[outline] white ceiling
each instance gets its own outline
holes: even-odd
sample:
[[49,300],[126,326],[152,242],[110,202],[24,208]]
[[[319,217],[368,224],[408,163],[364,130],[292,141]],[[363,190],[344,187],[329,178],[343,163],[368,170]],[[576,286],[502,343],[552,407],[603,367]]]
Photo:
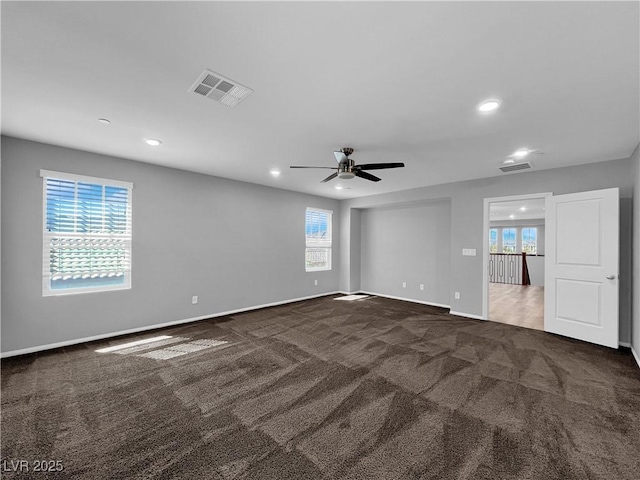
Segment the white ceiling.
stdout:
[[[517,148],[526,147],[544,152],[530,156],[536,170],[629,157],[639,141],[640,29],[639,2],[161,2],[2,2],[2,134],[339,199],[469,179],[504,175],[496,167]],[[360,163],[402,161],[407,168],[374,172],[383,179],[377,183],[360,179],[320,184],[328,170],[289,170],[289,164],[335,166],[333,151],[345,146],[354,147],[353,159]],[[255,90],[244,102],[232,109],[187,91],[206,67]],[[490,97],[500,98],[503,107],[492,115],[479,115],[474,106]],[[151,148],[141,141],[149,137],[163,140],[161,147]],[[268,175],[271,168],[283,170],[279,179]],[[112,120],[109,126],[97,122],[100,116]],[[349,189],[334,190],[338,182]]]
[[523,220],[536,220],[540,219],[544,220],[545,216],[545,198],[535,198],[515,201],[499,202],[493,202],[489,204],[490,216],[490,221],[503,221],[505,220],[517,222]]

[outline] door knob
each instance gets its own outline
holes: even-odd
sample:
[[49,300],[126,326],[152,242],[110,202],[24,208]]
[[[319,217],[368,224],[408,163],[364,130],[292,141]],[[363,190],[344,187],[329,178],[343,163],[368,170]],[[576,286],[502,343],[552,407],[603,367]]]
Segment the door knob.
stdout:
[[615,275],[612,275],[610,274],[605,277],[610,280],[615,279]]

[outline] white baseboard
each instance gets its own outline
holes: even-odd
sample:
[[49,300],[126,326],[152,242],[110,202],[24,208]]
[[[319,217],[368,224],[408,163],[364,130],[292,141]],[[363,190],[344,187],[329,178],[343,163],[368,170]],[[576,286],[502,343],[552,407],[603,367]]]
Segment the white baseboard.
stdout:
[[480,315],[472,314],[468,313],[452,311],[448,312],[452,315],[460,316],[475,319],[482,320],[486,320]]
[[619,342],[619,346],[625,347],[627,348],[631,348],[631,344],[626,342]]
[[4,358],[27,354],[94,341],[130,334],[195,322],[197,321],[240,313],[258,309],[281,305],[340,293],[342,292],[334,291],[314,295],[243,308],[227,311],[172,321],[159,324],[151,325],[120,331],[103,334],[60,342],[32,347],[0,353],[0,358]]
[[638,366],[639,368],[640,366],[640,357],[637,353],[633,347],[634,346],[630,346],[630,347],[632,354],[634,357]]
[[450,306],[433,302],[429,302],[413,299],[396,296],[361,290],[354,293],[360,293],[377,296],[392,299],[406,301],[426,305],[444,308],[450,308]]

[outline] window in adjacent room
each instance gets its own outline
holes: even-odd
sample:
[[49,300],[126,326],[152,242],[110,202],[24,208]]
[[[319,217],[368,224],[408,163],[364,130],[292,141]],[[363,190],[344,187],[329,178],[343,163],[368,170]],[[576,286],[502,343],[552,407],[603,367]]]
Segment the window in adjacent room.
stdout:
[[537,254],[537,227],[527,227],[522,229],[522,251],[528,254]]
[[332,221],[332,211],[311,208],[307,208],[305,218],[305,234],[306,238],[305,261],[305,267],[306,271],[312,271],[331,270]]
[[502,228],[502,241],[503,245],[502,249],[502,253],[516,253],[516,228]]
[[490,228],[489,241],[489,249],[490,253],[497,253],[498,247],[498,230],[494,228],[492,228],[491,230]]
[[132,183],[47,171],[43,170],[44,221],[43,230],[43,296],[124,289],[131,288],[131,193],[133,187]]

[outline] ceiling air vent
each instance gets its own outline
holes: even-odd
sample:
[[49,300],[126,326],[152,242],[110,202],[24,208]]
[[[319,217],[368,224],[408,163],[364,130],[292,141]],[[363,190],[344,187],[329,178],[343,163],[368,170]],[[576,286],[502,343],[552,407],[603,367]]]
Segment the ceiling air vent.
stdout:
[[222,104],[230,107],[234,107],[252,93],[252,89],[241,85],[212,71],[207,69],[199,77],[189,90],[194,93],[217,101]]
[[532,168],[532,165],[528,162],[524,162],[520,163],[507,165],[503,165],[499,167],[500,170],[505,173],[510,172],[524,170]]

